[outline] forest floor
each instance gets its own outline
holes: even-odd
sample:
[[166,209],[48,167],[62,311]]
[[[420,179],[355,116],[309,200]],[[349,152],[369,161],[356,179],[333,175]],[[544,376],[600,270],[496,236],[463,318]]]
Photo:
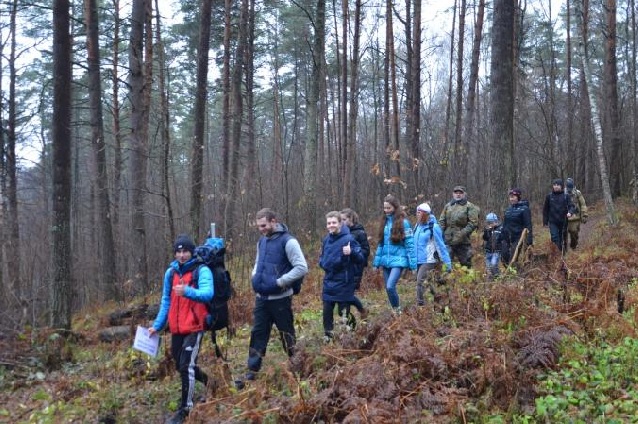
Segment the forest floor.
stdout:
[[[217,381],[207,391],[198,383],[196,397],[199,401],[188,419],[192,423],[361,423],[634,422],[638,407],[632,397],[638,386],[636,364],[627,377],[629,388],[616,388],[604,397],[623,402],[623,407],[609,407],[602,412],[567,403],[560,415],[551,415],[540,399],[549,392],[542,378],[567,366],[560,358],[569,357],[572,346],[620,346],[627,340],[635,340],[638,291],[638,210],[628,202],[617,201],[620,224],[612,229],[606,222],[603,204],[592,205],[589,222],[581,228],[581,245],[563,259],[552,251],[547,228],[535,227],[535,243],[526,263],[519,271],[509,270],[493,283],[485,279],[482,253],[476,253],[474,270],[457,268],[437,289],[437,302],[432,299],[424,308],[416,306],[414,277],[408,274],[398,286],[404,313],[395,316],[390,310],[380,274],[367,269],[361,294],[371,313],[352,330],[340,325],[333,343],[324,344],[321,323],[321,274],[314,262],[301,294],[293,299],[298,340],[297,354],[289,361],[283,352],[277,333],[273,332],[262,371],[241,390],[234,384],[245,372],[253,297],[247,282],[236,282],[237,294],[230,304],[235,333],[231,339],[225,330],[217,339],[227,360],[216,359],[208,335],[200,353],[200,366]],[[72,334],[64,338],[47,328],[30,329],[0,338],[0,423],[161,423],[178,407],[179,378],[166,352],[170,336],[164,335],[162,352],[154,359],[131,348],[135,326],[148,324],[151,317],[141,314],[129,321],[131,338],[115,343],[100,342],[98,335],[109,323],[111,313],[121,309],[141,310],[159,301],[157,295],[121,305],[102,305],[75,315]],[[574,394],[583,383],[581,379],[565,383]]]

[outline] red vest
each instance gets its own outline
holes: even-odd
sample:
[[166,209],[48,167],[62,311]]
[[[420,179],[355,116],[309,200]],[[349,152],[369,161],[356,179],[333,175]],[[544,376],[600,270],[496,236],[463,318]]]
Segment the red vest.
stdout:
[[173,287],[181,283],[192,287],[192,282],[193,270],[189,270],[184,275],[180,276],[178,272],[173,271],[171,287],[171,300],[168,315],[168,323],[171,334],[187,334],[205,330],[205,321],[208,313],[206,305],[203,303],[194,301],[183,296],[178,296],[173,293]]

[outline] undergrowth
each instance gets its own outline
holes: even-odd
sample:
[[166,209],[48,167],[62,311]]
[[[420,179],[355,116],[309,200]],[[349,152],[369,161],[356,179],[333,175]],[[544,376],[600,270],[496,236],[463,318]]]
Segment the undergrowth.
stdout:
[[[200,364],[216,383],[207,392],[199,385],[195,397],[200,400],[188,419],[193,423],[352,423],[356,422],[411,423],[539,423],[543,422],[596,423],[630,422],[638,413],[638,339],[636,335],[636,300],[638,296],[638,243],[633,237],[638,226],[631,204],[617,204],[624,219],[618,228],[608,228],[594,206],[589,223],[583,229],[579,250],[568,254],[564,267],[561,258],[551,255],[547,231],[537,230],[531,254],[523,267],[507,269],[495,282],[486,281],[480,253],[473,260],[478,267],[468,270],[458,266],[437,288],[425,307],[416,306],[414,275],[405,274],[398,287],[404,312],[400,315],[391,314],[380,273],[366,271],[362,296],[371,314],[354,329],[338,325],[333,343],[324,344],[321,323],[321,274],[313,261],[301,295],[293,300],[298,341],[297,353],[289,362],[274,330],[259,378],[239,390],[234,383],[245,371],[253,296],[246,283],[238,282],[238,294],[229,305],[235,326],[232,339],[225,331],[217,337],[227,361],[216,359],[208,335],[201,349]],[[180,381],[166,352],[170,336],[165,334],[160,355],[153,359],[130,348],[131,342],[100,343],[97,336],[116,304],[76,315],[73,337],[60,337],[50,329],[26,329],[9,341],[0,340],[0,422],[23,423],[95,422],[110,423],[137,423],[162,422],[177,406]],[[125,307],[135,309],[159,299],[140,299]],[[149,316],[130,321],[131,335],[136,325],[148,325]]]

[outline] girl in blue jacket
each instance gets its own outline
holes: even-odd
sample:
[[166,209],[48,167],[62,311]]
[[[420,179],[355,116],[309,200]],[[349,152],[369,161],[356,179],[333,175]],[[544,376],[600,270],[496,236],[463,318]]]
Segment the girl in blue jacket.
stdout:
[[417,221],[414,232],[415,250],[418,269],[417,274],[417,302],[421,307],[425,302],[424,295],[425,289],[424,284],[426,280],[430,281],[428,284],[430,292],[435,296],[434,286],[431,282],[433,278],[430,278],[437,268],[438,262],[444,263],[444,271],[451,272],[451,259],[443,237],[443,232],[436,219],[431,212],[431,208],[428,203],[422,203],[417,208]]
[[413,234],[410,222],[401,208],[398,199],[390,194],[385,197],[383,206],[384,214],[379,231],[379,242],[373,262],[373,268],[382,268],[387,293],[390,304],[396,313],[400,313],[400,300],[396,288],[399,279],[403,269],[416,270],[417,264],[414,248]]
[[342,224],[340,211],[330,211],[326,216],[328,234],[323,240],[319,265],[325,272],[322,295],[323,305],[323,321],[324,333],[328,341],[332,338],[334,326],[334,305],[338,304],[339,315],[347,315],[348,323],[353,329],[356,323],[354,316],[349,312],[349,307],[355,298],[355,278],[357,267],[366,260],[359,245],[351,234],[347,225]]

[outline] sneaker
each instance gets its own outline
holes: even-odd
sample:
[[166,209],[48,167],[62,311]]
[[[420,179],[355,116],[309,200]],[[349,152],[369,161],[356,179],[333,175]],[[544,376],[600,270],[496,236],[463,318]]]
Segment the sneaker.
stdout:
[[182,408],[180,408],[170,419],[166,421],[166,424],[182,424],[187,417],[188,417],[189,413],[188,411]]
[[245,374],[244,379],[247,381],[254,381],[256,378],[256,373],[253,371],[249,371]]
[[364,320],[367,318],[369,314],[369,310],[365,308],[363,308],[360,312],[360,317],[363,321]]
[[323,342],[326,344],[328,344],[332,342],[333,341],[333,337],[329,335],[324,335],[323,338]]
[[393,313],[396,315],[400,315],[402,314],[402,310],[400,306],[393,308]]

